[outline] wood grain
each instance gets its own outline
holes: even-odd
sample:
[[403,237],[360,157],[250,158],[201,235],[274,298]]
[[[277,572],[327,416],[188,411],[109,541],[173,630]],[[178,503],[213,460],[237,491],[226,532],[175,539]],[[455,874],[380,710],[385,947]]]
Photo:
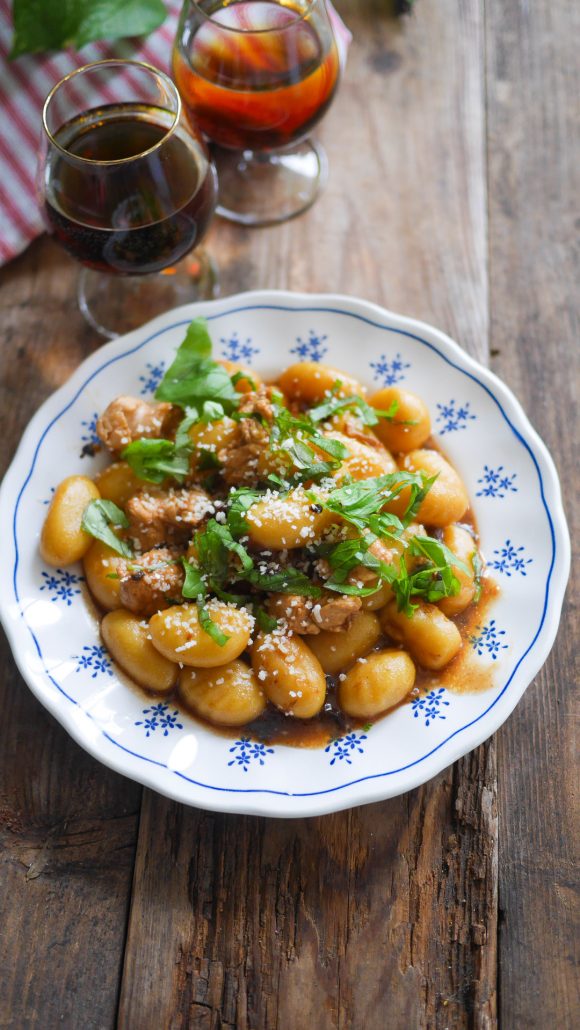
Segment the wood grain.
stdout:
[[[290,822],[219,816],[189,811],[145,791],[119,1013],[120,1030],[161,1027],[326,1028],[492,1027],[495,1019],[497,870],[495,746],[483,747],[420,790],[389,802],[315,820]],[[342,90],[321,131],[332,164],[329,188],[309,213],[294,222],[258,233],[216,224],[210,243],[220,264],[225,292],[258,286],[350,292],[430,320],[452,333],[481,359],[487,354],[486,201],[485,197],[483,25],[481,4],[469,1],[458,18],[454,2],[422,6],[421,16],[402,28],[386,16],[383,4],[365,2],[340,5],[355,38]]]
[[[0,740],[0,1026],[23,1030],[33,1026],[47,1030],[57,1026],[99,1030],[114,1023],[134,857],[141,788],[106,770],[82,751],[41,707],[18,674],[4,635],[0,630],[0,709],[3,713]],[[59,385],[97,343],[75,313],[76,267],[51,243],[43,239],[1,273],[2,359],[0,365],[0,471],[4,470],[27,423],[39,404]]]
[[[390,801],[319,819],[291,821],[228,817],[184,808],[122,779],[83,754],[34,699],[18,675],[3,636],[0,642],[0,699],[4,726],[0,746],[0,908],[0,1027],[147,1030],[343,1028],[347,1030],[491,1030],[499,1017],[502,1030],[576,1027],[580,1010],[574,969],[575,867],[574,605],[578,591],[570,589],[567,620],[545,668],[498,736],[420,789]],[[436,323],[484,362],[491,346],[492,364],[521,398],[560,465],[576,539],[579,509],[568,485],[575,473],[578,255],[578,6],[562,0],[509,4],[496,0],[421,0],[413,17],[401,23],[389,18],[387,0],[339,0],[338,5],[354,34],[345,82],[320,131],[332,162],[329,187],[309,213],[285,225],[257,232],[214,222],[207,244],[220,267],[223,294],[259,287],[348,292]],[[75,308],[77,266],[49,241],[41,240],[0,273],[0,474],[37,405],[99,344]]]
[[[527,5],[488,2],[487,39],[491,341],[494,368],[515,391],[558,462],[575,549],[579,537],[577,456],[580,367],[578,344],[579,221],[580,171],[577,142],[580,138],[580,75],[576,43],[580,29],[579,5],[543,0]],[[574,684],[578,684],[578,586],[572,578],[558,642],[544,668],[497,737],[500,790],[500,898],[499,977],[502,1026],[538,1028],[576,1026],[580,1017],[578,985],[578,806],[577,802],[578,706],[574,704]]]

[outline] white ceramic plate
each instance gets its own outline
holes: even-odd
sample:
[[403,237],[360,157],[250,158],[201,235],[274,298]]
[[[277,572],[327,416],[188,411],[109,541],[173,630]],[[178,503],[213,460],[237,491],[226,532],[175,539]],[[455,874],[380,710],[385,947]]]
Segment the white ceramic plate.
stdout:
[[[569,568],[569,540],[554,463],[509,389],[439,331],[356,298],[258,291],[177,309],[95,352],[43,406],[29,425],[0,492],[0,529],[3,557],[0,574],[0,610],[18,666],[35,695],[85,749],[108,766],[179,801],[209,809],[290,817],[320,814],[397,795],[424,782],[487,738],[503,723],[547,657],[555,637]],[[216,354],[251,365],[268,378],[298,359],[323,360],[358,377],[371,388],[399,382],[428,400],[435,432],[468,486],[480,529],[483,553],[502,592],[466,645],[478,663],[492,670],[492,686],[485,692],[459,695],[440,688],[397,709],[366,732],[358,730],[316,751],[259,744],[241,733],[236,741],[214,733],[166,702],[157,702],[119,680],[82,594],[81,569],[45,569],[38,553],[39,532],[53,488],[66,474],[95,472],[106,459],[80,456],[83,445],[93,440],[96,415],[120,392],[151,395],[191,319],[200,314],[208,318]]]

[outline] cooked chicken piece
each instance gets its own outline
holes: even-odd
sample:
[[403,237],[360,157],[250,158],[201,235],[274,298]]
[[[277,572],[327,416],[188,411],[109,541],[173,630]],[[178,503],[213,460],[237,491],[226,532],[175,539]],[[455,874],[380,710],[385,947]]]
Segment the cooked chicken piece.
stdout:
[[262,384],[257,390],[245,393],[239,405],[239,412],[245,414],[258,414],[264,417],[268,421],[272,421],[274,414],[274,410],[270,399],[271,393],[271,388]]
[[[348,582],[352,584],[359,584],[363,586],[368,586],[377,581],[377,573],[365,566],[361,565],[351,571],[348,577]],[[377,539],[370,546],[369,551],[372,555],[388,564],[392,564],[398,552],[392,550],[382,539]]]
[[119,563],[120,585],[119,594],[122,605],[134,613],[149,617],[161,609],[167,608],[170,602],[182,602],[182,588],[184,580],[184,572],[176,552],[164,547],[159,547],[146,552],[135,559]]
[[266,470],[264,460],[269,443],[269,434],[266,428],[256,420],[250,418],[241,420],[238,424],[237,435],[232,443],[218,451],[218,459],[222,465],[221,472],[228,486],[253,485],[263,472],[274,470],[269,468]]
[[335,424],[333,419],[331,423],[333,429],[337,429],[344,435],[357,440],[366,445],[376,449],[384,449],[381,441],[364,424],[360,418],[347,413],[338,418]]
[[96,427],[97,435],[110,452],[118,455],[131,441],[141,438],[159,438],[163,436],[168,422],[172,421],[173,405],[167,403],[151,404],[140,398],[123,395],[112,401],[98,419]]
[[191,529],[201,523],[206,515],[212,507],[212,503],[205,491],[197,488],[182,488],[160,493],[150,491],[138,493],[127,502],[126,510],[130,524],[129,537],[139,542],[140,546],[146,550],[164,543],[174,544],[186,542],[191,535]]
[[360,598],[348,596],[331,597],[318,601],[298,595],[273,594],[270,599],[269,609],[274,616],[284,619],[289,629],[298,634],[307,635],[317,634],[322,631],[339,632],[347,630],[355,614],[360,610],[362,602]]

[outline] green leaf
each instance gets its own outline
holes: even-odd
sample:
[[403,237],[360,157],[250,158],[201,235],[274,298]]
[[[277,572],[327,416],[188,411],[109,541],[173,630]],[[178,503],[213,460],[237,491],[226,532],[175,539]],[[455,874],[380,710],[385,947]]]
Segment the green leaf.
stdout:
[[271,592],[290,593],[295,593],[303,596],[320,597],[322,593],[321,589],[312,583],[304,573],[290,565],[288,568],[275,572],[260,573],[256,568],[243,577],[255,587]]
[[247,533],[248,527],[246,519],[246,514],[253,504],[261,500],[263,495],[261,491],[243,487],[231,493],[228,498],[229,505],[227,517],[227,523],[234,537],[239,537]]
[[[362,397],[354,396],[341,397],[334,395],[324,402],[311,409],[308,413],[313,422],[325,421],[343,409],[352,409],[360,418],[364,425],[371,426],[378,424],[381,419],[393,422],[398,406],[398,401],[393,401],[388,410],[376,409],[367,403]],[[416,424],[405,422],[404,424]],[[340,384],[336,384],[339,389]]]
[[205,580],[199,568],[191,563],[182,555],[181,561],[185,574],[185,579],[182,590],[183,596],[189,599],[194,599],[205,596],[207,589]]
[[222,648],[230,638],[220,628],[212,619],[202,600],[198,598],[197,602],[199,622],[203,630]]
[[447,565],[458,567],[464,572],[468,574],[469,570],[463,561],[461,561],[442,541],[426,536],[418,535],[413,537],[409,540],[408,547],[409,553],[416,556],[423,556],[427,558],[436,565],[442,567]]
[[473,598],[473,603],[477,604],[480,601],[483,587],[483,576],[484,564],[478,551],[476,548],[470,557],[474,574],[475,592]]
[[57,3],[46,0],[14,0],[13,15],[15,34],[10,57],[15,58],[25,53],[65,48],[71,46],[78,49],[95,40],[110,39],[148,34],[164,22],[167,12],[161,0],[87,0],[61,0]]
[[211,359],[212,345],[205,318],[196,318],[189,326],[184,340],[178,349],[174,360],[155,392],[155,397],[159,400],[169,401],[182,407],[202,407],[207,402],[220,403],[224,412],[230,412],[238,406],[240,396],[235,390],[230,377],[223,367]]
[[260,630],[267,633],[273,632],[278,626],[278,620],[274,617],[269,615],[262,606],[257,605],[255,608],[255,614],[257,623]]
[[90,502],[85,509],[81,523],[82,529],[94,538],[103,542],[120,555],[126,558],[131,558],[133,554],[131,547],[113,532],[111,525],[128,528],[129,522],[124,512],[110,500],[97,499]]
[[200,471],[213,471],[221,468],[221,463],[218,458],[216,453],[207,449],[202,448],[199,452],[197,460],[197,466]]
[[124,449],[121,455],[122,459],[126,461],[137,476],[145,481],[160,484],[169,476],[175,479],[179,482],[183,482],[190,469],[190,455],[192,447],[191,442],[189,448],[182,447],[178,448],[173,441],[162,439],[140,439],[132,442]]
[[402,522],[409,522],[409,510],[414,510],[417,496],[424,496],[431,484],[426,486],[423,474],[396,472],[381,476],[346,484],[335,489],[324,499],[319,499],[313,495],[312,500],[318,500],[325,507],[337,513],[361,530],[368,526],[370,518],[380,513],[385,504],[396,497],[406,486],[410,487],[411,495],[407,512]]

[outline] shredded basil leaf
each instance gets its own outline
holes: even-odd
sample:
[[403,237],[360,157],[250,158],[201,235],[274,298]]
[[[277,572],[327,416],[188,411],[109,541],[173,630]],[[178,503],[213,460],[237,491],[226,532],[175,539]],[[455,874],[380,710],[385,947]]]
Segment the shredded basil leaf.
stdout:
[[203,630],[222,648],[230,638],[228,635],[224,634],[218,625],[213,621],[209,612],[205,606],[202,599],[198,597],[197,602],[199,623]]
[[261,573],[256,569],[252,569],[244,578],[254,587],[272,592],[293,593],[316,598],[322,595],[321,589],[311,582],[305,574],[291,565],[287,568],[276,572]]
[[191,563],[183,555],[181,561],[185,574],[185,579],[182,590],[183,597],[190,599],[196,599],[199,597],[204,597],[207,591],[206,582],[199,568]]
[[483,578],[484,564],[478,551],[476,548],[470,557],[474,575],[475,592],[473,598],[473,603],[477,604],[480,601],[483,587]]
[[134,555],[128,543],[120,539],[111,528],[112,525],[124,528],[129,528],[129,520],[123,511],[110,500],[102,499],[95,499],[90,502],[85,509],[82,517],[81,526],[83,530],[96,539],[100,540],[120,555],[126,558],[130,558]]
[[273,632],[278,626],[278,620],[274,617],[269,615],[263,607],[259,605],[255,605],[255,614],[257,623],[260,630],[267,633]]

